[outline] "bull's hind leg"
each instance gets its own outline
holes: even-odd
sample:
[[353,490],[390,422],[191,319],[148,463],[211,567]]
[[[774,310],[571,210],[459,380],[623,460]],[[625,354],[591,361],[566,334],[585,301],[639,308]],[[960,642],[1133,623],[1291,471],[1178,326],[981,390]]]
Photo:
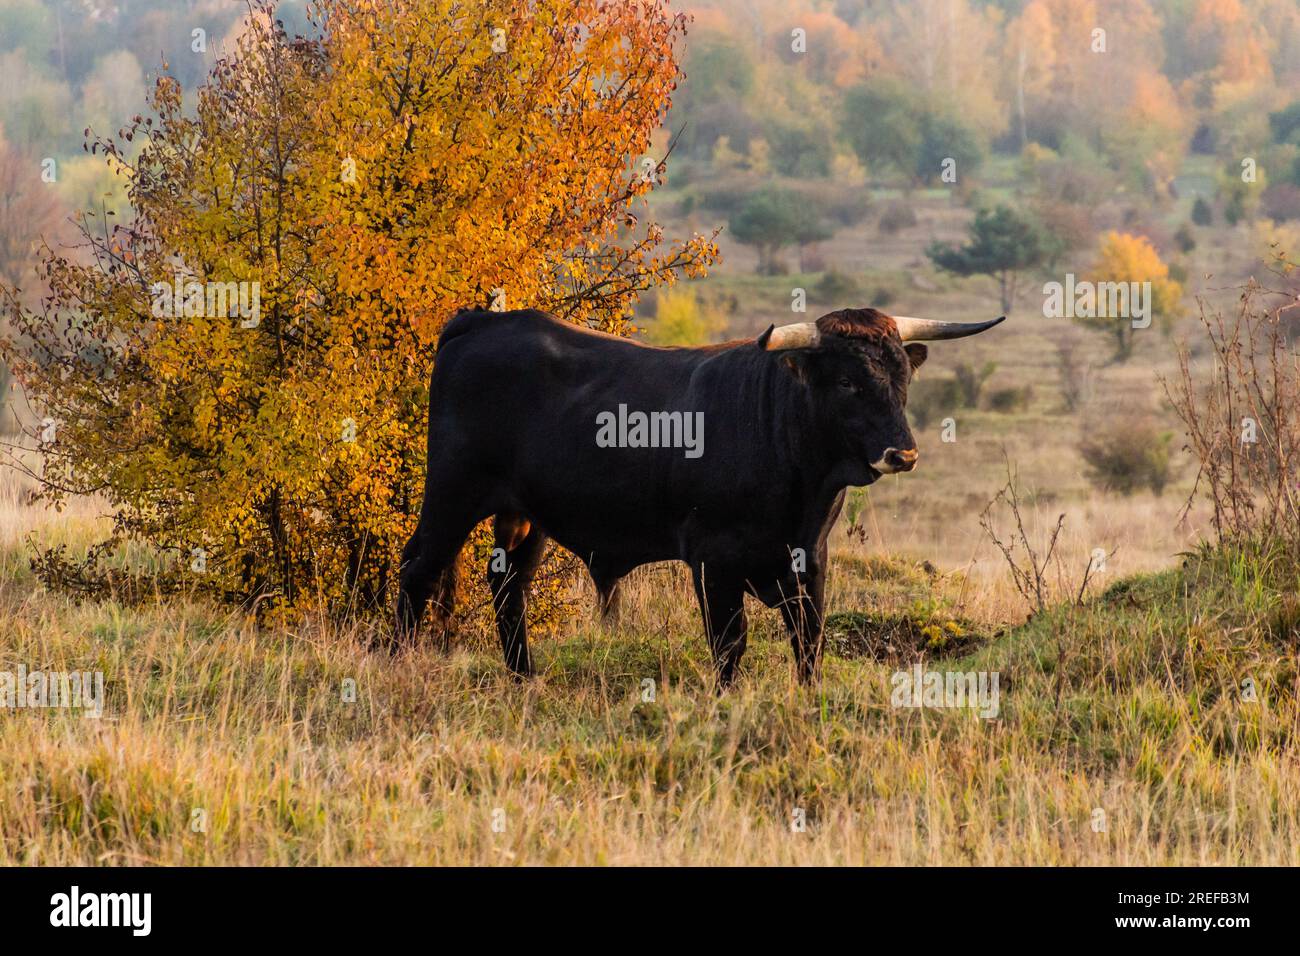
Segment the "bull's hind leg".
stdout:
[[456,576],[456,560],[465,541],[474,527],[486,514],[456,506],[457,496],[434,492],[426,495],[418,527],[403,551],[396,611],[395,637],[398,643],[409,642],[416,631],[430,598],[434,599],[432,632],[445,652],[450,647],[450,618],[453,611]]
[[542,559],[546,538],[540,530],[518,515],[500,515],[496,516],[494,549],[488,563],[488,582],[491,589],[497,626],[507,667],[517,676],[530,676],[533,671],[527,642],[526,623],[528,588]]
[[621,618],[621,595],[620,578],[612,581],[605,581],[597,584],[599,606],[602,620],[607,624],[613,626],[618,625]]
[[598,607],[603,621],[610,625],[617,625],[620,616],[621,594],[620,583],[626,571],[621,568],[617,570],[606,562],[593,559],[588,562],[588,568],[598,596]]
[[747,620],[744,608],[744,590],[741,582],[707,575],[698,566],[694,571],[695,586],[713,656],[719,691],[733,684],[747,642]]

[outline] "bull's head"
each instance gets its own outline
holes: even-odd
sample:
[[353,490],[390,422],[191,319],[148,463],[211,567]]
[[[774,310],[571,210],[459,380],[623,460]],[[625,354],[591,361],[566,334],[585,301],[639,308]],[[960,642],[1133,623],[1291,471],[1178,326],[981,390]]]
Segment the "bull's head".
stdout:
[[850,465],[849,484],[869,484],[882,474],[911,471],[919,456],[904,411],[910,379],[927,357],[927,347],[920,341],[958,338],[979,333],[1003,321],[1004,317],[981,323],[956,323],[887,315],[874,309],[845,309],[805,323],[770,328],[757,339],[760,349],[786,352],[785,363],[809,391],[819,431],[833,440],[837,456]]

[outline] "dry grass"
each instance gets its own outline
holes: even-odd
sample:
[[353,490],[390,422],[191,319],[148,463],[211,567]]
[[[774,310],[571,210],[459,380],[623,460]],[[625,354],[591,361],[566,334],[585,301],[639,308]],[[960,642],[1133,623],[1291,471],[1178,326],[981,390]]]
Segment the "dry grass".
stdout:
[[[1295,646],[1268,630],[1277,595],[1238,566],[1140,579],[1082,610],[1051,612],[938,669],[999,671],[1003,681],[1000,719],[983,721],[964,710],[901,709],[890,706],[892,664],[828,657],[822,687],[809,691],[792,683],[787,645],[771,612],[757,613],[744,678],[732,694],[711,693],[705,648],[684,576],[673,567],[648,568],[629,583],[624,622],[612,633],[586,618],[537,644],[542,676],[521,686],[507,678],[495,648],[482,636],[447,659],[424,650],[394,659],[362,650],[364,634],[315,622],[287,630],[263,630],[204,605],[175,602],[126,610],[113,604],[80,606],[39,591],[24,568],[20,540],[32,526],[43,537],[88,535],[93,508],[70,517],[35,513],[12,488],[0,510],[4,667],[104,671],[110,700],[102,720],[53,709],[6,713],[0,730],[0,863],[133,864],[466,864],[1041,863],[1045,864],[1300,863],[1300,782],[1295,751]],[[996,618],[999,598],[982,601],[980,580],[919,567],[839,540],[831,604],[917,616],[952,614],[963,601]],[[1257,681],[1259,702],[1244,703],[1235,688],[1245,674]],[[344,704],[340,688],[355,679],[357,702]],[[791,832],[794,809],[806,812],[805,832]],[[206,811],[206,833],[192,829],[195,808]],[[1091,827],[1096,808],[1106,811],[1105,833]],[[641,700],[646,678],[656,682],[655,701]]]

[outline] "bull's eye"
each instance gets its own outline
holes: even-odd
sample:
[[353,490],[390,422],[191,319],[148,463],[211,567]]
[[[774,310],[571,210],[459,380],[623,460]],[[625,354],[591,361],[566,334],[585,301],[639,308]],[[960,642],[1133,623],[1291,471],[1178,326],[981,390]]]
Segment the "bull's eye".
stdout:
[[845,391],[854,391],[855,389],[851,380],[846,376],[841,376],[838,382],[839,388]]

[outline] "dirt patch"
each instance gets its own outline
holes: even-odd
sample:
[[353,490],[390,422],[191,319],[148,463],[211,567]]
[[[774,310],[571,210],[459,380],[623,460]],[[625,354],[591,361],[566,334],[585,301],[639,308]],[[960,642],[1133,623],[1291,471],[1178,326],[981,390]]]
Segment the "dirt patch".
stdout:
[[937,658],[961,656],[990,640],[992,636],[987,629],[971,622],[939,615],[928,620],[921,620],[902,614],[893,615],[851,611],[832,614],[827,618],[825,631],[827,651],[838,656],[851,659],[864,658],[890,663],[910,662],[924,658]]

